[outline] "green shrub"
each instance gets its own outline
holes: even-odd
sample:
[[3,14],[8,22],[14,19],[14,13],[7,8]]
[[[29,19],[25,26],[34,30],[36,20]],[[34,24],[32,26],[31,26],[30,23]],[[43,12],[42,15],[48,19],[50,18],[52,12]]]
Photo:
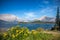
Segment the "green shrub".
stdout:
[[27,28],[22,28],[18,26],[14,27],[11,28],[7,30],[9,31],[3,33],[3,35],[0,35],[0,39],[3,40],[1,39],[6,40],[52,40],[53,39],[53,35],[52,34],[44,33],[40,32],[36,30],[29,31],[29,29]]

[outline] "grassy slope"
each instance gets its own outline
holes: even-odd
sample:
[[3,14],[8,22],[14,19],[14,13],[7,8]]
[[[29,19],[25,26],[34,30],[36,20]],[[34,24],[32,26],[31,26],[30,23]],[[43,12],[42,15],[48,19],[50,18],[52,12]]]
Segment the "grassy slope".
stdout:
[[[41,31],[37,31],[35,30],[35,31],[28,31],[27,33],[30,35],[27,35],[27,37],[25,39],[23,39],[24,35],[28,29],[22,28],[22,29],[21,28],[16,28],[18,30],[19,29],[20,30],[20,29],[23,30],[24,32],[22,32],[23,34],[21,34],[22,36],[21,40],[60,40],[60,32],[57,31],[46,31],[44,30],[43,31],[41,30]],[[10,33],[13,33],[14,34],[15,31],[13,32],[12,30]],[[20,37],[17,37],[18,40],[20,40],[19,38],[20,38],[21,36]],[[0,35],[0,39],[2,37],[2,35]],[[31,34],[29,34],[28,32],[31,32]],[[15,38],[12,39],[11,40],[15,40]],[[8,37],[8,39],[11,37]],[[26,30],[25,32],[24,29]],[[15,30],[15,29],[14,30]],[[37,33],[38,32],[38,33]],[[9,35],[9,34],[8,34]],[[20,35],[20,34],[19,34]],[[3,36],[4,36],[4,35]],[[11,36],[11,35],[10,35]],[[2,38],[3,39],[3,38]],[[6,40],[7,40],[7,39]]]
[[53,34],[54,37],[53,40],[60,40],[60,31],[44,31],[44,33]]

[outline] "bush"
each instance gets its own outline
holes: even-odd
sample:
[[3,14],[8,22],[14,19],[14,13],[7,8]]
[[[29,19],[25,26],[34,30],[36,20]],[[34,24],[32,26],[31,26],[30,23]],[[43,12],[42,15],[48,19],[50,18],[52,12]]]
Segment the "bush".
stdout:
[[1,33],[0,34],[0,40],[3,40],[3,37]]
[[40,32],[44,31],[44,29],[42,28],[37,28],[36,30]]
[[52,40],[53,36],[52,34],[43,33],[35,30],[29,31],[29,29],[27,28],[22,28],[18,26],[14,27],[13,27],[7,30],[9,31],[5,32],[4,32],[2,36],[3,37],[2,39],[0,36],[1,40],[3,39],[4,40]]

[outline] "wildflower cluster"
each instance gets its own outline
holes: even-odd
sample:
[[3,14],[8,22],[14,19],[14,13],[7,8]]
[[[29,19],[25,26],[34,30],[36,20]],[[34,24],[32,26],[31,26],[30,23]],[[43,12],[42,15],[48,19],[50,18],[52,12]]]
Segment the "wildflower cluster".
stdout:
[[13,27],[9,29],[8,30],[8,31],[3,33],[3,40],[50,40],[51,37],[52,39],[52,35],[48,34],[40,33],[39,31],[35,30],[31,30],[31,31],[27,28],[22,28],[18,26],[17,27]]

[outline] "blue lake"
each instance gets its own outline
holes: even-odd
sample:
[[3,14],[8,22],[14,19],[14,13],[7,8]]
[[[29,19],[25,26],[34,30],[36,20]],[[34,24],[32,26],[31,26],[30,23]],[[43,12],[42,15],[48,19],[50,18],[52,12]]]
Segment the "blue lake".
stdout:
[[[42,24],[34,23],[28,23],[24,24],[20,23],[19,26],[22,27],[26,27],[31,30],[34,29],[41,28],[48,29],[52,29],[50,28],[54,27],[54,24],[49,24],[45,23],[45,24],[40,23]],[[18,24],[0,24],[0,28],[9,28],[13,26],[16,26]]]
[[33,23],[35,24],[31,23],[29,24],[20,24],[21,27],[26,27],[30,29],[30,30],[39,28],[50,29],[55,26],[53,25],[55,24],[41,24]]

